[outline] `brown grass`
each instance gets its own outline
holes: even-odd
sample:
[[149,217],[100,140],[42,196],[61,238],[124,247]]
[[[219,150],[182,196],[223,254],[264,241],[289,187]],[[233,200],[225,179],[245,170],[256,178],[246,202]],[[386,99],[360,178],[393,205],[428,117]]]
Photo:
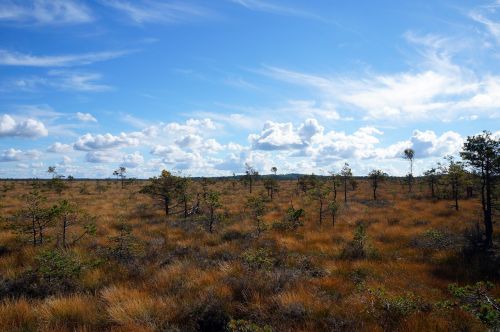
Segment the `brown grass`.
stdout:
[[[432,201],[415,186],[417,199],[413,198],[397,183],[385,182],[378,195],[379,202],[372,202],[368,183],[363,181],[355,192],[350,191],[348,205],[343,204],[334,228],[327,213],[322,225],[318,225],[318,204],[304,194],[295,194],[295,181],[280,181],[280,191],[272,202],[266,203],[265,231],[258,237],[255,223],[244,208],[248,192],[239,182],[233,191],[231,183],[220,181],[210,187],[222,193],[221,200],[226,218],[216,223],[212,235],[206,230],[206,217],[200,216],[184,220],[181,215],[164,216],[161,207],[155,206],[149,197],[138,194],[142,183],[129,184],[123,191],[114,181],[103,194],[96,193],[93,181],[87,184],[90,195],[79,194],[80,181],[76,181],[60,197],[49,191],[44,192],[51,204],[62,198],[70,199],[97,218],[97,234],[86,237],[65,252],[80,265],[80,270],[68,286],[52,285],[51,281],[40,277],[36,257],[44,250],[54,249],[59,230],[56,225],[47,230],[47,243],[42,247],[31,247],[28,236],[13,232],[6,220],[0,230],[0,272],[1,278],[0,331],[110,331],[217,330],[232,320],[243,320],[254,327],[270,326],[274,331],[381,330],[417,331],[486,330],[486,326],[473,316],[456,306],[443,309],[435,304],[452,299],[446,287],[454,281],[463,284],[490,279],[497,284],[491,293],[500,298],[500,289],[497,278],[466,266],[460,255],[464,230],[480,220],[478,198],[460,201],[460,211],[454,212],[449,201]],[[354,230],[359,222],[367,225],[366,247],[374,253],[358,259],[341,258],[342,251],[353,239]],[[295,208],[305,208],[304,226],[292,231],[273,229],[272,224],[283,219],[292,197]],[[19,196],[31,189],[28,183],[16,182],[16,188],[6,193],[0,212],[8,218],[23,206]],[[124,222],[132,230],[126,244],[130,250],[127,257],[116,256],[116,239]],[[418,306],[404,313],[387,311],[381,304],[396,298],[405,301],[418,301]],[[440,234],[454,239],[455,246],[439,246]],[[77,237],[83,228],[73,227],[69,237]],[[256,183],[255,193],[264,192],[263,185]],[[201,189],[195,182],[192,193]],[[464,267],[456,269],[461,261]],[[437,238],[426,238],[438,234]]]

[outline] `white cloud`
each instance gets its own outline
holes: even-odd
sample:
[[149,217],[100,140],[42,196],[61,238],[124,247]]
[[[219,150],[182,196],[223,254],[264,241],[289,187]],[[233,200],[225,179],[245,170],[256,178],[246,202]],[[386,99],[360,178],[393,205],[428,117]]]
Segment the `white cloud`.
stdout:
[[93,115],[89,113],[84,113],[78,112],[76,113],[76,117],[79,121],[86,122],[97,122],[97,120]]
[[23,119],[17,120],[7,114],[3,114],[5,115],[0,116],[0,137],[19,137],[34,138],[46,136],[48,135],[48,131],[42,122],[32,119]]
[[42,67],[60,67],[71,66],[86,65],[97,62],[104,61],[119,57],[129,53],[128,51],[114,51],[90,53],[75,55],[50,55],[38,56],[29,54],[25,54],[17,52],[12,52],[4,49],[0,49],[0,65],[15,66]]
[[478,22],[484,25],[487,29],[490,34],[500,43],[500,23],[492,20],[485,16],[480,12],[476,11],[474,11],[470,13],[470,17],[477,22]]
[[321,21],[325,21],[322,17],[316,14],[300,9],[295,8],[288,6],[284,6],[276,4],[271,1],[257,0],[231,0],[231,1],[244,7],[250,10],[264,12],[281,15],[298,17],[317,20]]
[[423,131],[415,130],[411,138],[412,147],[415,151],[415,158],[438,157],[457,154],[461,150],[464,140],[458,133],[451,131],[446,132],[438,137],[433,131],[429,130]]
[[13,90],[19,90],[31,92],[38,91],[42,88],[50,88],[65,91],[100,92],[107,91],[114,89],[110,86],[98,83],[102,79],[102,75],[98,73],[52,70],[49,71],[47,76],[39,76],[23,77],[7,80],[3,83],[3,89],[8,91]]
[[299,134],[295,129],[292,123],[279,123],[271,121],[267,121],[264,126],[260,134],[253,134],[249,135],[249,140],[251,143],[254,150],[282,150],[299,149],[305,147],[307,143],[302,140]]
[[101,150],[121,147],[132,146],[138,145],[139,142],[138,139],[124,133],[117,136],[108,133],[103,135],[99,134],[95,136],[89,133],[80,137],[73,145],[75,150],[86,151]]
[[31,150],[25,151],[12,148],[3,151],[0,155],[0,162],[9,162],[13,161],[30,160],[34,160],[39,159],[42,155],[42,153],[36,150]]
[[66,153],[72,151],[72,146],[68,144],[64,144],[59,142],[55,142],[47,148],[47,152],[54,153]]
[[114,151],[90,151],[85,155],[85,160],[90,163],[112,163],[120,161],[120,154]]
[[123,158],[122,162],[122,166],[129,168],[135,168],[143,164],[144,163],[144,159],[142,155],[138,152],[137,151],[133,153],[125,155]]
[[315,135],[323,133],[324,128],[320,125],[316,119],[308,119],[296,129],[294,127],[292,123],[279,123],[271,121],[266,122],[260,134],[252,134],[248,137],[254,150],[282,150],[301,149],[311,145],[311,140]]
[[85,23],[93,20],[90,10],[82,3],[78,1],[68,0],[25,0],[21,1],[6,1],[0,5],[0,21],[27,23],[43,24],[51,25],[68,24]]
[[[500,76],[489,73],[485,74],[469,67],[471,62],[464,64],[455,64],[455,59],[460,51],[479,48],[473,42],[457,40],[434,35],[418,35],[408,31],[404,37],[414,49],[413,54],[417,54],[417,61],[413,60],[410,69],[393,73],[375,73],[371,72],[357,73],[356,76],[339,74],[327,75],[302,72],[278,67],[266,66],[260,73],[275,79],[310,88],[315,93],[334,110],[340,108],[355,114],[361,114],[364,120],[410,121],[421,120],[434,120],[449,121],[472,115],[487,114],[500,106]],[[314,116],[321,117],[320,113]]]
[[172,2],[156,1],[152,0],[144,1],[106,0],[102,0],[102,3],[112,8],[121,12],[130,18],[135,24],[152,23],[177,23],[204,17],[211,16],[211,13],[206,9],[195,5],[180,1],[178,2]]

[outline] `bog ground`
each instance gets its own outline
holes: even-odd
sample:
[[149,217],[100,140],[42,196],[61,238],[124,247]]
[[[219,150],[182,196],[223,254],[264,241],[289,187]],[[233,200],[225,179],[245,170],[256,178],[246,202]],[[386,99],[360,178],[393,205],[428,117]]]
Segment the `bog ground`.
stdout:
[[[368,179],[358,179],[356,188],[349,187],[345,205],[343,187],[339,187],[334,226],[329,203],[333,194],[326,194],[320,225],[318,192],[293,180],[278,180],[271,200],[262,180],[253,183],[252,194],[242,182],[231,179],[213,181],[191,180],[187,190],[187,217],[182,203],[172,203],[170,214],[166,217],[164,205],[141,191],[148,181],[127,181],[122,190],[120,181],[67,181],[60,195],[47,185],[51,181],[2,181],[0,248],[0,330],[5,331],[224,331],[323,331],[327,330],[484,331],[497,326],[500,316],[497,299],[500,295],[498,250],[499,232],[495,230],[493,248],[486,253],[476,248],[477,226],[482,227],[481,201],[476,191],[470,199],[460,199],[458,212],[454,201],[445,197],[432,199],[428,185],[418,178],[411,194],[401,180],[394,178],[380,184],[375,201]],[[33,191],[40,197],[37,208],[61,207],[66,199],[69,208],[35,230],[25,213],[30,201],[33,209]],[[331,187],[327,177],[314,180]]]

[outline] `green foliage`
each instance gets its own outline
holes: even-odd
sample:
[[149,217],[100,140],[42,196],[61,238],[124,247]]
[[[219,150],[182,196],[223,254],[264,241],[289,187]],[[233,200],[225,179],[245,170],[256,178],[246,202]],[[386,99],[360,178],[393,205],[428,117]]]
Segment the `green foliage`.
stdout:
[[424,249],[441,250],[449,248],[454,245],[457,241],[456,237],[451,234],[447,232],[435,229],[426,230],[422,235],[417,237],[412,241],[412,245],[416,247]]
[[148,195],[155,199],[157,199],[164,204],[165,214],[168,216],[170,212],[169,210],[171,206],[175,199],[180,199],[185,190],[187,183],[185,180],[178,176],[173,175],[172,173],[166,170],[163,170],[160,176],[151,178],[149,184],[145,185],[140,191],[140,193]]
[[264,197],[257,195],[253,195],[255,196],[249,196],[246,203],[246,208],[248,208],[253,219],[256,221],[257,225],[257,230],[260,235],[261,229],[262,217],[264,214],[266,209]]
[[459,300],[460,306],[463,310],[471,313],[488,326],[495,329],[500,327],[500,299],[496,299],[487,292],[495,286],[490,282],[479,282],[473,285],[458,286],[457,284],[451,284],[447,287],[452,295]]
[[76,278],[81,273],[82,265],[72,257],[69,253],[58,250],[45,250],[35,257],[37,264],[37,271],[42,278],[50,282],[64,281],[68,279]]
[[228,328],[229,332],[271,332],[273,331],[271,327],[267,325],[266,325],[262,327],[254,323],[247,320],[242,319],[236,320],[232,319],[228,324]]
[[87,183],[83,183],[80,187],[79,189],[79,193],[83,195],[90,195],[90,191],[89,191]]
[[376,310],[375,315],[379,317],[381,325],[387,330],[393,330],[401,320],[415,312],[424,310],[427,307],[422,302],[420,298],[416,297],[414,294],[409,292],[401,295],[396,295],[388,294],[384,288],[372,288],[367,291],[374,297],[372,304],[375,310]]
[[341,258],[346,259],[352,259],[373,258],[377,256],[377,252],[368,244],[368,239],[366,229],[368,228],[364,222],[359,222],[356,226],[354,233],[353,240],[346,244],[341,253]]
[[112,244],[110,250],[110,255],[119,261],[126,262],[130,261],[136,257],[139,250],[137,239],[132,235],[132,229],[129,225],[124,222],[122,222],[119,227],[119,235],[109,238]]
[[274,266],[276,261],[273,257],[270,249],[264,248],[260,248],[256,249],[249,249],[245,251],[242,255],[243,260],[246,265],[253,269],[259,269],[270,270]]
[[287,230],[296,230],[298,227],[303,226],[303,221],[302,223],[301,218],[305,215],[305,211],[302,209],[294,209],[293,207],[289,207],[286,212],[285,216],[281,221],[277,221],[273,222],[272,227],[273,229],[286,231]]

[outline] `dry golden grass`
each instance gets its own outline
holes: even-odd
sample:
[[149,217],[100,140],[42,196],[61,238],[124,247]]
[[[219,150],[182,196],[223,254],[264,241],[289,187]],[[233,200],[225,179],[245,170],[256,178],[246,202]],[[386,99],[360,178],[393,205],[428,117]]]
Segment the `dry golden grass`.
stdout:
[[[232,319],[241,319],[261,327],[268,326],[277,331],[370,330],[428,331],[486,330],[487,326],[457,306],[442,309],[438,304],[452,298],[447,288],[453,281],[462,284],[488,279],[497,283],[491,293],[500,298],[500,287],[494,277],[481,275],[475,266],[466,266],[460,255],[465,230],[481,220],[479,199],[461,200],[459,212],[454,211],[447,200],[431,201],[425,188],[416,187],[412,197],[399,183],[384,182],[377,202],[373,202],[368,182],[362,180],[357,190],[349,192],[349,204],[342,205],[334,227],[327,212],[321,226],[318,222],[318,204],[306,194],[296,192],[296,181],[280,181],[280,190],[273,201],[266,203],[265,231],[257,237],[256,226],[245,206],[248,191],[242,185],[219,181],[209,187],[220,192],[223,207],[219,212],[227,216],[215,225],[213,234],[207,231],[205,216],[184,219],[180,214],[165,218],[162,209],[148,197],[138,193],[143,183],[133,183],[122,190],[116,182],[104,185],[108,190],[97,194],[94,181],[86,181],[89,194],[79,194],[83,181],[76,181],[60,196],[46,189],[45,194],[50,205],[65,197],[98,218],[95,236],[88,236],[62,252],[80,265],[79,273],[64,282],[40,278],[38,256],[44,251],[54,249],[60,228],[56,225],[47,230],[47,243],[42,247],[32,247],[29,236],[12,232],[10,217],[22,207],[21,195],[32,188],[27,182],[16,182],[13,190],[6,192],[0,210],[5,219],[0,232],[0,295],[4,298],[0,305],[0,331],[111,331],[218,330]],[[354,230],[360,221],[367,225],[367,255],[358,259],[340,257],[353,238]],[[274,223],[282,221],[292,199],[295,208],[305,208],[304,225],[293,232],[272,227]],[[128,252],[119,251],[118,240],[124,224],[131,230],[124,242]],[[429,234],[437,234],[437,241],[451,241],[454,245],[418,242],[428,239]],[[411,306],[409,310],[389,311],[394,304]],[[77,237],[83,229],[76,226],[70,230],[70,238]],[[253,194],[264,193],[263,185],[257,182]],[[193,183],[193,194],[201,190],[200,184]]]

